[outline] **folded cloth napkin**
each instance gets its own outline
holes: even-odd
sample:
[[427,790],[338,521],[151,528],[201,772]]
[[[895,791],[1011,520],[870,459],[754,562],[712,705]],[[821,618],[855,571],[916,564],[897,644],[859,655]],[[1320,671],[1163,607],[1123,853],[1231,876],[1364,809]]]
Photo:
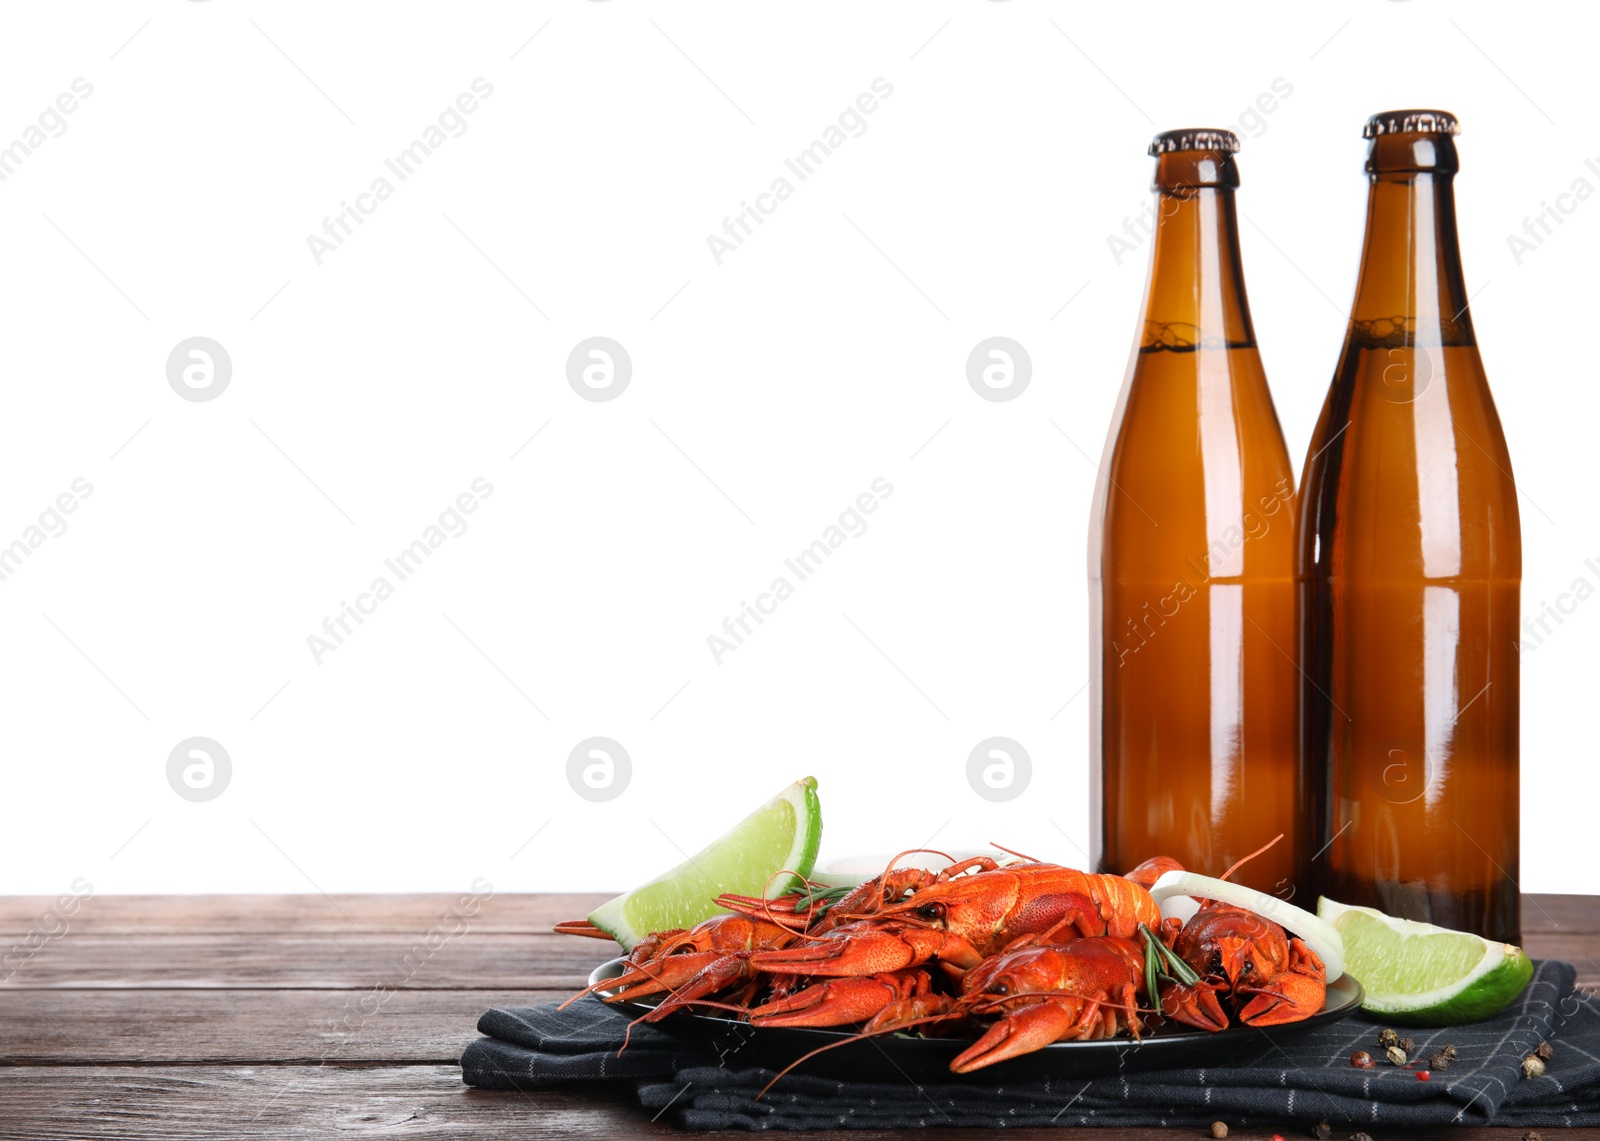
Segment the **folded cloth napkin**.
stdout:
[[[1270,1043],[1254,1055],[1214,1067],[1158,1070],[1103,1077],[1028,1081],[973,1081],[874,1083],[833,1080],[795,1071],[758,1101],[754,1098],[774,1074],[686,1044],[648,1025],[634,1026],[626,1051],[617,1053],[630,1017],[594,999],[585,999],[560,1012],[553,1006],[488,1010],[477,1025],[486,1036],[469,1045],[461,1061],[465,1082],[482,1088],[532,1090],[592,1082],[626,1082],[636,1087],[642,1105],[686,1128],[759,1130],[928,1126],[1196,1126],[1220,1119],[1234,1126],[1260,1126],[1294,1121],[1360,1128],[1439,1124],[1517,1126],[1600,1125],[1600,1002],[1574,990],[1571,964],[1545,960],[1519,1000],[1493,1019],[1467,1026],[1398,1031],[1415,1039],[1422,1064],[1447,1043],[1458,1051],[1450,1067],[1419,1081],[1416,1071],[1388,1064],[1376,1042],[1380,1023],[1358,1013],[1348,1019]],[[1523,1078],[1521,1060],[1545,1040],[1555,1048],[1543,1077]],[[1354,1068],[1349,1056],[1365,1049],[1378,1061],[1373,1069]]]

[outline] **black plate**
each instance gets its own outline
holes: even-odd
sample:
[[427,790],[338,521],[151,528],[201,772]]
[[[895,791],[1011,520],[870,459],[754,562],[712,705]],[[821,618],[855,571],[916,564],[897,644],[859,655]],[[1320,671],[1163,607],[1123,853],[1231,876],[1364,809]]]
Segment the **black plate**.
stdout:
[[[1117,1071],[1208,1064],[1248,1057],[1277,1041],[1343,1019],[1358,1010],[1365,994],[1357,981],[1346,975],[1329,985],[1324,1010],[1303,1021],[1263,1029],[1242,1026],[1212,1033],[1169,1022],[1135,1042],[1129,1038],[1060,1042],[966,1075],[951,1074],[948,1063],[974,1040],[969,1038],[927,1038],[890,1034],[837,1046],[807,1061],[798,1072],[834,1078],[874,1081],[913,1079],[934,1082],[966,1079],[993,1082],[1098,1075]],[[654,1024],[657,1029],[715,1052],[725,1064],[756,1065],[779,1071],[813,1049],[850,1039],[854,1033],[846,1028],[759,1028],[726,1017],[679,1011]],[[618,957],[597,967],[588,978],[591,985],[619,976],[626,962]],[[639,1016],[653,1008],[654,1001],[622,1001],[611,1005]]]

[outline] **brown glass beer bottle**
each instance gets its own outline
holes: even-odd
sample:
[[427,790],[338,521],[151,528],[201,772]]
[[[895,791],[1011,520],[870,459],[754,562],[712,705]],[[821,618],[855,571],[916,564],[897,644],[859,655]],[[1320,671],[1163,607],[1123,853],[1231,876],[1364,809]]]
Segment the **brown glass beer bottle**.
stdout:
[[1518,781],[1520,523],[1510,460],[1474,338],[1458,248],[1452,182],[1458,168],[1454,117],[1442,111],[1406,110],[1376,115],[1367,123],[1369,191],[1361,267],[1345,343],[1303,470],[1298,572],[1302,587],[1303,742],[1322,797],[1313,879],[1332,898],[1505,941],[1519,942]]
[[1285,897],[1295,894],[1311,826],[1300,805],[1296,704],[1293,474],[1254,338],[1241,268],[1235,207],[1237,137],[1224,130],[1185,130],[1157,135],[1149,151],[1156,157],[1154,241],[1140,332],[1106,443],[1090,528],[1092,857],[1096,870],[1124,872],[1153,855],[1172,855],[1189,869],[1215,876],[1283,832],[1285,839],[1241,868],[1236,880]]

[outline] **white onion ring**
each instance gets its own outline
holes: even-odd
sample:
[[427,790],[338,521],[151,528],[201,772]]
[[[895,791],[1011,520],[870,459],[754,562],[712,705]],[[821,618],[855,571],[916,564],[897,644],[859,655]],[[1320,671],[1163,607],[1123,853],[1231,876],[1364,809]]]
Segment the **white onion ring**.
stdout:
[[1199,910],[1200,902],[1190,895],[1174,894],[1159,900],[1158,904],[1163,918],[1174,918],[1186,924]]
[[[1342,937],[1336,928],[1316,915],[1279,898],[1242,885],[1187,871],[1169,871],[1160,876],[1149,892],[1159,906],[1169,900],[1173,905],[1172,914],[1177,915],[1182,905],[1178,898],[1212,899],[1245,909],[1279,924],[1301,938],[1324,963],[1326,982],[1332,983],[1344,974],[1344,947]],[[1163,905],[1163,914],[1168,915],[1168,908]]]

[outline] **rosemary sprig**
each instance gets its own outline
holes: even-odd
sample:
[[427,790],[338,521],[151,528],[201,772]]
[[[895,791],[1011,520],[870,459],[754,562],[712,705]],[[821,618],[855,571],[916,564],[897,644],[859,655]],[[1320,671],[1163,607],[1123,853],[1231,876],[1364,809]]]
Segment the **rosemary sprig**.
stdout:
[[1165,959],[1173,977],[1182,985],[1191,986],[1198,984],[1202,979],[1196,971],[1179,956],[1163,944],[1158,941],[1158,949]]
[[796,898],[795,910],[808,912],[810,919],[814,921],[823,917],[834,904],[856,889],[852,887],[825,887],[808,881],[785,894]]
[[1159,1006],[1159,980],[1161,976],[1159,968],[1161,960],[1159,954],[1155,949],[1159,942],[1144,924],[1140,924],[1140,931],[1145,936],[1144,953],[1144,965],[1147,994],[1152,1005]]
[[1186,962],[1167,947],[1146,924],[1140,923],[1138,928],[1145,938],[1146,982],[1152,998],[1156,997],[1159,980],[1164,977],[1181,985],[1191,986],[1200,982],[1200,976]]

